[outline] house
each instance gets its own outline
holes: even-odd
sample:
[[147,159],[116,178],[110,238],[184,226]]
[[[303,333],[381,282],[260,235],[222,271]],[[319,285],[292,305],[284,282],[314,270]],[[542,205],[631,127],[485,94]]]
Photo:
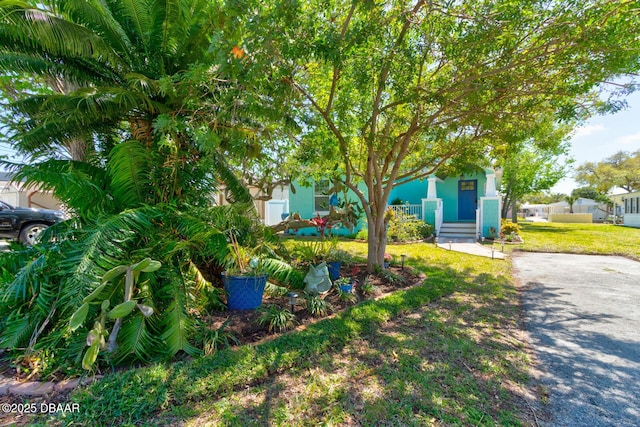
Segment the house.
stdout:
[[[550,222],[602,222],[607,219],[608,211],[607,204],[590,199],[583,198],[579,198],[571,205],[565,201],[556,202],[548,205],[548,217]],[[581,220],[578,218],[584,218]]]
[[630,192],[632,193],[617,194],[609,196],[614,205],[614,212],[618,215],[622,215],[622,225],[640,228],[640,191]]
[[8,172],[0,171],[0,200],[15,207],[41,208],[46,209],[60,210],[63,204],[48,191],[44,191],[34,186],[27,186],[20,182],[12,182],[13,175]]
[[[261,221],[266,225],[274,225],[279,223],[282,219],[283,214],[289,212],[289,187],[286,185],[279,185],[274,187],[270,195],[266,195],[258,186],[249,186],[248,189],[252,197],[258,214]],[[224,187],[213,195],[213,201],[217,206],[225,205],[229,203],[225,196]]]
[[545,204],[533,204],[525,203],[521,205],[519,210],[518,215],[526,219],[532,217],[537,218],[541,218],[545,219],[548,218],[549,209],[549,205]]
[[[500,208],[501,201],[496,192],[496,175],[493,170],[487,169],[479,172],[441,179],[434,175],[426,179],[396,184],[390,195],[389,200],[392,204],[389,208],[411,214],[434,226],[436,235],[445,238],[459,238],[476,239],[480,237],[489,237],[500,231]],[[289,204],[291,212],[298,212],[302,218],[310,218],[328,213],[328,203],[331,195],[326,192],[330,188],[328,180],[314,183],[307,187],[297,185],[295,194],[290,194]],[[301,229],[300,234],[312,234],[314,230]],[[345,231],[338,230],[336,234],[346,234]],[[362,186],[363,192],[367,190]]]
[[[329,191],[333,186],[329,179],[317,180],[310,183],[294,182],[295,192],[290,190],[288,204],[289,212],[298,214],[302,219],[311,219],[319,216],[323,217],[329,214],[332,205],[340,204],[345,202],[345,197],[344,193],[336,194],[330,194]],[[363,222],[361,218],[352,230],[342,227],[337,227],[331,230],[331,234],[344,236],[356,233],[363,227]],[[319,235],[318,231],[314,226],[297,229],[296,234],[304,236]],[[357,196],[349,189],[345,195],[349,202],[355,203],[359,202]],[[361,184],[357,187],[366,194],[366,188],[364,184]]]

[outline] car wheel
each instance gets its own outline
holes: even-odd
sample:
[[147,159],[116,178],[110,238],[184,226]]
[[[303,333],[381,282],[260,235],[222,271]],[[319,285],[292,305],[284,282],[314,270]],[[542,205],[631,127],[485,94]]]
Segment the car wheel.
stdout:
[[20,233],[19,240],[26,245],[32,245],[38,241],[39,235],[49,226],[46,224],[39,223],[35,223],[24,226]]

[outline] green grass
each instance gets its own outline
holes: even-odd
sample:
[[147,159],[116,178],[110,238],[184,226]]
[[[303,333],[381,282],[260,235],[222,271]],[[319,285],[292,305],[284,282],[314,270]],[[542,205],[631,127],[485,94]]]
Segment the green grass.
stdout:
[[[110,375],[87,388],[74,392],[69,399],[80,404],[81,412],[52,422],[79,425],[262,425],[285,426],[348,425],[355,422],[364,425],[519,425],[523,416],[518,398],[512,391],[528,380],[528,360],[522,344],[511,334],[517,330],[518,308],[517,294],[511,283],[509,263],[435,249],[431,244],[390,246],[388,252],[408,255],[407,262],[427,275],[423,285],[396,292],[383,299],[366,301],[330,319],[325,319],[301,331],[287,334],[262,344],[229,349],[195,361],[148,367]],[[361,253],[367,250],[365,244],[345,241],[343,248]]]
[[543,252],[589,254],[618,255],[640,260],[640,229],[621,226],[602,224],[571,224],[549,223],[528,223],[524,222],[520,233],[526,243],[518,248],[526,251]]

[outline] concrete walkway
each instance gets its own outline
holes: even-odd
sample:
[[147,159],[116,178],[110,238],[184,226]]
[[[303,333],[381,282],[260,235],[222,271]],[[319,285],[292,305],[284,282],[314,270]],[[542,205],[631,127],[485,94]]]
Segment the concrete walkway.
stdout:
[[442,249],[465,253],[473,255],[486,257],[496,259],[505,259],[505,254],[499,250],[501,246],[497,245],[493,246],[489,245],[482,245],[470,239],[450,239],[444,242],[439,242],[437,246]]

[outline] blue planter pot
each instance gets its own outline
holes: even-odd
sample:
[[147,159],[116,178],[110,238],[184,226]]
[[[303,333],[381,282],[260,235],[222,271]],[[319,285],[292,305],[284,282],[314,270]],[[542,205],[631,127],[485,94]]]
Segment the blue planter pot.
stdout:
[[225,290],[227,293],[227,304],[229,309],[236,310],[252,310],[258,308],[262,303],[262,299],[268,275],[254,276],[240,276],[228,275],[223,271],[222,278]]
[[330,277],[331,280],[335,280],[339,278],[340,270],[342,263],[343,262],[337,261],[333,261],[331,262],[327,262],[327,265]]
[[353,285],[351,282],[350,284],[340,285],[340,288],[343,293],[351,293],[353,289]]
[[389,268],[390,264],[390,262],[385,261],[384,264],[384,268],[387,269]]

